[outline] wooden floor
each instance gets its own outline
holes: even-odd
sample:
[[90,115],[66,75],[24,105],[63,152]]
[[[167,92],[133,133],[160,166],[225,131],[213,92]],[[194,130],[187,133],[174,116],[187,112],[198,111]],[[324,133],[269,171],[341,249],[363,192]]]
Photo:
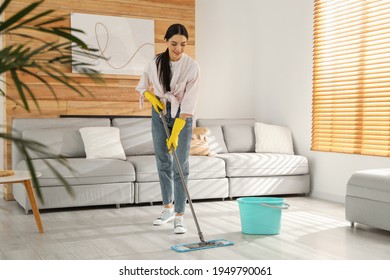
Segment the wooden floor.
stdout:
[[390,232],[380,230],[359,224],[353,229],[344,218],[344,205],[306,197],[284,197],[291,208],[282,212],[282,229],[279,235],[246,235],[241,233],[241,228],[238,204],[236,200],[198,202],[194,204],[200,224],[206,240],[223,238],[235,242],[234,246],[183,253],[178,253],[170,250],[170,246],[176,244],[199,242],[198,236],[190,213],[186,213],[187,234],[174,236],[172,223],[159,227],[152,226],[152,222],[161,210],[161,205],[136,207],[132,206],[93,208],[87,208],[72,210],[45,211],[41,213],[45,234],[38,234],[33,215],[25,215],[24,210],[14,201],[6,201],[0,198],[0,259],[31,260],[29,259],[64,260],[82,259],[93,260],[101,259],[146,260],[161,259],[206,260],[212,259],[225,260],[292,260],[353,260],[357,259],[368,260],[390,260]]

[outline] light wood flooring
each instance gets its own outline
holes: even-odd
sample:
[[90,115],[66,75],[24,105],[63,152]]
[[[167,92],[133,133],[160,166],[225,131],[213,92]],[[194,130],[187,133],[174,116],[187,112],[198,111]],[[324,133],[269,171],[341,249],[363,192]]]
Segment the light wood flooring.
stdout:
[[284,198],[292,206],[287,210],[283,210],[281,232],[277,235],[242,235],[238,204],[236,200],[194,202],[200,225],[206,240],[217,239],[224,239],[235,242],[234,246],[196,251],[185,253],[178,253],[170,249],[170,245],[200,241],[190,212],[186,213],[187,234],[174,236],[172,223],[159,227],[153,227],[152,222],[161,210],[161,205],[132,206],[89,208],[42,211],[41,215],[45,233],[39,234],[32,214],[25,215],[24,210],[14,201],[6,201],[0,198],[0,260],[14,259],[19,260],[43,259],[48,260],[62,260],[85,259],[89,260],[110,259],[154,260],[158,259],[179,260],[207,260],[211,259],[224,260],[353,260],[390,260],[390,232],[373,228],[359,224],[353,229],[344,217],[344,205],[308,197],[292,196]]

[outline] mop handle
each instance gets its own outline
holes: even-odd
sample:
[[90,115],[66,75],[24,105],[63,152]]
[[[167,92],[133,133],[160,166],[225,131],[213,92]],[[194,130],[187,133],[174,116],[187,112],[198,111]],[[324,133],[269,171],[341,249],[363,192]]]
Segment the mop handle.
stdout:
[[[180,163],[175,150],[173,146],[171,146],[171,148],[172,154],[177,166],[182,183],[189,202],[189,204],[191,211],[193,217],[197,228],[200,241],[204,243],[204,238],[200,228],[192,202],[184,176]],[[169,139],[170,135],[170,134],[162,109],[160,112],[160,117],[162,120],[165,131],[168,139]]]

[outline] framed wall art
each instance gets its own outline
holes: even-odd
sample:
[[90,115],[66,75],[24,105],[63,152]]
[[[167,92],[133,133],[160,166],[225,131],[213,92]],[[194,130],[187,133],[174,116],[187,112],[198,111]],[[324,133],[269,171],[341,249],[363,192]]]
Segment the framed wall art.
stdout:
[[[141,75],[146,65],[155,56],[154,43],[154,20],[145,19],[129,18],[114,16],[106,16],[89,14],[71,13],[71,28],[82,30],[84,34],[78,32],[73,34],[85,42],[89,47],[99,50],[95,54],[99,56],[98,58],[76,47],[72,51],[72,55],[80,61],[92,64],[91,68],[96,70],[103,74]],[[77,68],[73,67],[72,72],[77,73]]]

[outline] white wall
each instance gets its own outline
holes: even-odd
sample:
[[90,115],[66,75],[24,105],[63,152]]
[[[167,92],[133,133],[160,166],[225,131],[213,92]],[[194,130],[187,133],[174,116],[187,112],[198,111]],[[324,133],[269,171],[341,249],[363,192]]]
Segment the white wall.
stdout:
[[306,0],[295,1],[283,0],[269,1],[256,1],[255,8],[258,12],[257,21],[257,54],[256,62],[257,68],[255,80],[257,79],[255,100],[256,108],[256,119],[268,123],[286,125],[294,131],[294,141],[301,144],[295,147],[297,153],[306,152],[310,145],[311,111],[311,95],[312,87],[311,83],[312,59],[312,0]]
[[[390,167],[390,158],[310,151],[311,129],[312,61],[312,34],[313,0],[196,0],[197,58],[202,68],[201,95],[197,112],[197,117],[254,117],[260,121],[272,124],[286,125],[292,129],[296,153],[308,157],[311,171],[312,196],[340,202],[344,201],[347,180],[354,171],[365,169]],[[223,96],[222,106],[217,105]],[[240,91],[241,86],[247,90]]]
[[251,33],[255,21],[252,0],[196,0],[196,57],[201,69],[200,95],[196,112],[196,118],[221,118],[225,117],[244,118],[253,117],[255,108],[253,103],[254,97],[254,82],[253,77],[255,45],[255,38]]

